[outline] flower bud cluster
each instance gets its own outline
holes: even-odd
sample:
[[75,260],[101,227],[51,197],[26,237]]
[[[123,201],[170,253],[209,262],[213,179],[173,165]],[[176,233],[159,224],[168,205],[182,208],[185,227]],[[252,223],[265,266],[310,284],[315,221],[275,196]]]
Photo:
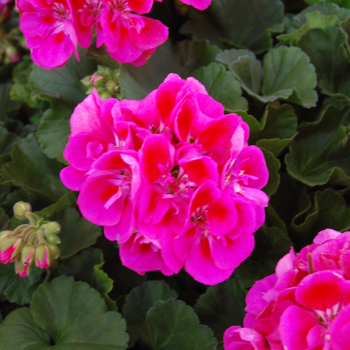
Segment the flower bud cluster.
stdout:
[[92,94],[94,87],[103,101],[109,98],[116,98],[121,99],[122,97],[120,92],[119,79],[119,69],[114,69],[99,65],[97,71],[93,74],[82,79],[81,81],[84,86],[88,88],[86,94]]
[[328,228],[320,232],[315,238],[313,244],[303,248],[299,253],[295,254],[293,249],[278,262],[275,274],[270,275],[255,283],[248,293],[246,299],[246,315],[243,322],[244,328],[233,326],[226,330],[224,337],[224,350],[286,350],[342,350],[349,349],[350,339],[350,259],[350,232],[341,233]]
[[26,277],[29,273],[33,264],[40,268],[45,269],[49,268],[53,261],[59,257],[59,249],[57,246],[60,242],[58,235],[61,229],[60,225],[56,222],[45,221],[40,217],[32,213],[30,204],[20,201],[13,206],[14,216],[20,220],[28,220],[29,224],[22,224],[12,231],[8,230],[0,232],[0,263],[5,264],[15,262],[15,271],[22,277]]

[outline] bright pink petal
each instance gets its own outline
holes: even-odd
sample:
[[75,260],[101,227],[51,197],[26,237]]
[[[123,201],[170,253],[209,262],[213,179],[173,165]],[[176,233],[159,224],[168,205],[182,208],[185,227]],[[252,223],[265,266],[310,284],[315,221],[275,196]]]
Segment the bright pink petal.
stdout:
[[214,237],[210,240],[209,240],[211,255],[215,265],[217,268],[225,270],[230,270],[235,268],[239,266],[243,261],[249,257],[252,252],[254,248],[255,243],[253,234],[250,232],[244,232],[235,239],[231,239],[227,236],[219,238]]
[[209,205],[215,203],[221,196],[221,192],[214,181],[210,180],[208,180],[202,184],[196,191],[193,196],[190,203],[190,207],[189,209],[190,213],[194,213],[195,211],[201,207]]
[[315,316],[314,316],[309,312],[297,306],[291,305],[284,312],[281,317],[280,322],[280,334],[283,346],[290,350],[304,350],[308,349],[307,336],[311,328],[318,325],[318,322]]
[[154,135],[147,137],[140,151],[140,165],[141,173],[144,179],[149,183],[153,183],[160,179],[160,177],[164,175],[168,175],[169,171],[173,168],[174,156],[174,148],[166,138],[162,135]]
[[60,174],[60,178],[62,182],[65,186],[71,190],[76,191],[80,191],[81,187],[87,178],[86,171],[81,171],[77,170],[71,166],[69,166],[61,170]]
[[185,268],[186,272],[190,274],[195,280],[201,283],[208,285],[214,285],[218,283],[222,282],[228,278],[232,275],[233,269],[227,270],[222,270],[217,268],[211,254],[208,240],[205,238],[201,238],[198,243],[194,244],[191,249],[188,257],[185,263]]
[[311,309],[325,311],[331,308],[342,300],[344,279],[343,277],[332,271],[320,271],[307,276],[299,283],[296,292],[296,301],[302,305]]
[[328,240],[333,239],[334,239],[340,235],[341,235],[341,232],[333,230],[334,229],[326,229],[324,230],[319,232],[313,241],[316,244],[321,244]]
[[212,1],[213,0],[179,0],[185,4],[192,6],[197,9],[202,11],[208,8]]
[[336,318],[332,322],[329,329],[330,337],[332,346],[332,350],[350,350],[350,304],[347,307],[340,311]]
[[77,203],[83,216],[90,221],[98,225],[105,226],[113,226],[119,223],[122,213],[125,200],[127,193],[121,188],[115,179],[104,176],[99,177],[89,177],[82,186]]
[[226,192],[222,192],[219,200],[214,203],[210,205],[206,214],[208,222],[208,226],[211,234],[218,237],[224,235],[230,231],[236,226],[238,219],[238,215],[233,197]]

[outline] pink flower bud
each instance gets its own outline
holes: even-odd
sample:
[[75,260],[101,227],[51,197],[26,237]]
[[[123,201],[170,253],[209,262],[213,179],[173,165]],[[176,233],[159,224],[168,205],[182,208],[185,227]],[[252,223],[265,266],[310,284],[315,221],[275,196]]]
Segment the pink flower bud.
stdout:
[[16,259],[15,266],[15,270],[18,275],[23,278],[27,276],[30,272],[31,268],[31,265],[29,264],[23,264],[21,261],[17,260]]
[[24,265],[25,264],[31,264],[34,262],[35,254],[35,250],[33,246],[29,245],[25,245],[22,250],[21,255],[21,259]]
[[8,234],[7,238],[1,241],[0,256],[0,262],[4,264],[10,263],[16,259],[20,253],[23,245],[22,239],[18,237],[9,235]]
[[49,247],[44,243],[40,243],[37,247],[35,255],[35,262],[38,267],[42,269],[46,269],[50,267],[52,260],[52,255],[51,255]]
[[5,52],[8,59],[8,61],[12,62],[16,62],[20,61],[21,57],[17,48],[12,45],[7,45]]

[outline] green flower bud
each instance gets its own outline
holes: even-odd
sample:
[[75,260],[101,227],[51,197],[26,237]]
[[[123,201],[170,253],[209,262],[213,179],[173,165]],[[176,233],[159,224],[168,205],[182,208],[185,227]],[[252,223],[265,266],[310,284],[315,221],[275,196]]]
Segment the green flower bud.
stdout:
[[42,229],[45,235],[59,234],[58,233],[60,232],[61,228],[60,224],[56,222],[52,221],[54,222],[50,222],[42,226]]
[[18,202],[14,204],[13,209],[14,215],[17,219],[22,220],[26,219],[26,214],[29,212],[31,212],[31,205],[28,203],[21,201]]
[[40,267],[38,268],[46,269],[50,267],[52,260],[52,255],[49,248],[48,244],[44,243],[41,243],[37,246],[35,254],[35,260],[36,266]]
[[51,243],[52,244],[60,244],[61,242],[60,238],[56,235],[52,234],[53,235],[47,235],[46,238],[47,242]]
[[60,254],[60,249],[56,246],[58,245],[52,244],[48,244],[48,247],[51,253],[52,257],[52,259],[56,259],[58,258]]

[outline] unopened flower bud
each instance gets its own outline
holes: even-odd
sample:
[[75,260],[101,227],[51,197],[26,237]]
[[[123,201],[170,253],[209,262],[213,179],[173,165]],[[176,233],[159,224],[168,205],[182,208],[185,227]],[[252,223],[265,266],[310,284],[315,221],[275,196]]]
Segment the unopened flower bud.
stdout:
[[23,264],[20,260],[16,260],[15,263],[15,270],[17,274],[21,277],[25,277],[30,273],[31,267],[33,265],[27,264]]
[[14,236],[8,235],[6,239],[1,242],[0,255],[0,262],[4,264],[6,264],[15,260],[19,255],[23,246],[23,242],[21,238],[16,236]]
[[38,267],[44,269],[46,269],[50,267],[52,260],[52,255],[48,246],[46,243],[40,243],[37,247],[35,255],[35,262]]
[[52,244],[60,244],[61,242],[60,238],[56,235],[47,235],[46,238],[47,242],[51,243]]
[[21,260],[23,263],[24,264],[32,264],[34,263],[35,253],[35,249],[33,246],[29,245],[25,245],[22,249],[21,256]]
[[58,245],[52,244],[48,244],[48,246],[52,256],[52,259],[57,259],[59,257],[60,253],[60,251],[58,247],[56,246]]
[[26,214],[29,212],[31,212],[31,205],[28,203],[21,201],[20,201],[16,203],[15,204],[13,207],[14,214],[17,219],[22,220],[26,219]]
[[7,59],[5,59],[5,63],[18,62],[21,58],[19,52],[17,48],[10,44],[9,43],[6,47],[5,54],[6,52]]
[[48,223],[44,225],[43,225],[42,229],[45,235],[59,234],[58,233],[60,232],[61,228],[60,224],[56,222],[53,221]]

